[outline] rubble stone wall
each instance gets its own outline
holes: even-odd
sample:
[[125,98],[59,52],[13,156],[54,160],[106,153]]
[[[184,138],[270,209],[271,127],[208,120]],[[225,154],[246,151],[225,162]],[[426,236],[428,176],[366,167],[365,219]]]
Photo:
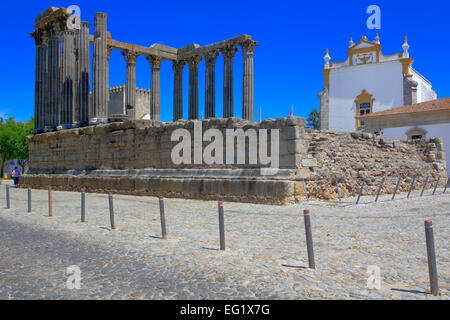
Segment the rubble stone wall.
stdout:
[[[399,191],[408,191],[412,177],[417,175],[416,186],[421,185],[426,176],[430,176],[428,188],[441,175],[441,185],[445,185],[445,148],[442,139],[408,141],[392,140],[367,133],[337,133],[306,129],[304,119],[296,117],[269,119],[258,124],[235,118],[186,121],[182,120],[169,123],[145,120],[139,120],[86,127],[40,134],[29,137],[30,153],[30,169],[21,179],[21,187],[46,188],[51,185],[54,189],[69,190],[84,190],[90,192],[111,192],[144,195],[162,195],[166,197],[176,197],[277,204],[286,204],[305,199],[303,180],[310,199],[337,200],[336,179],[343,197],[358,194],[363,179],[366,185],[364,192],[375,194],[381,179],[386,179],[381,193],[392,192],[396,185],[397,178],[402,176]],[[234,149],[235,161],[230,164],[174,164],[171,157],[172,148],[180,142],[170,140],[175,129],[187,129],[191,134],[191,156],[194,161],[194,127],[201,125],[203,134],[207,129],[218,129],[225,136],[226,129],[263,129],[267,129],[267,149],[270,155],[272,129],[279,129],[279,171],[262,174],[261,168],[269,165],[248,164],[249,140],[245,140],[246,160],[244,164],[236,164],[238,150]],[[210,142],[204,141],[203,150]],[[224,160],[226,148],[224,141]]]

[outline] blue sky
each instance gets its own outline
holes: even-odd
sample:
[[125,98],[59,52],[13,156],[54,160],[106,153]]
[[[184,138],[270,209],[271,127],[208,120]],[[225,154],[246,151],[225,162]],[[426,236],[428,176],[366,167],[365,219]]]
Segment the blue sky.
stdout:
[[[313,107],[318,108],[319,101],[317,95],[323,88],[323,58],[326,48],[330,49],[331,61],[344,61],[347,55],[348,41],[351,36],[356,43],[364,33],[372,41],[378,31],[380,35],[383,54],[388,55],[402,51],[403,38],[407,34],[414,68],[431,81],[439,97],[450,97],[449,73],[450,69],[447,57],[450,51],[449,31],[450,5],[448,1],[313,1],[306,3],[299,1],[249,1],[245,0],[211,1],[78,1],[4,1],[1,5],[3,13],[0,23],[0,33],[2,44],[0,59],[2,74],[0,78],[0,116],[12,116],[21,121],[27,121],[34,113],[34,87],[35,49],[34,40],[28,35],[33,29],[35,16],[50,6],[67,7],[73,4],[80,6],[82,21],[90,21],[92,35],[94,14],[100,11],[108,13],[108,29],[115,40],[147,46],[157,43],[175,47],[181,47],[194,43],[205,45],[243,34],[250,34],[259,44],[255,51],[255,119],[261,106],[263,119],[287,116],[290,110],[290,104],[294,104],[294,115],[306,117]],[[172,119],[173,74],[170,61],[164,61],[161,68],[161,117],[164,122]],[[118,50],[113,50],[110,62],[110,86],[125,84],[126,67],[124,59]],[[234,68],[235,100],[235,115],[240,117],[242,105],[242,53],[237,51]],[[381,7],[381,30],[364,30],[367,18],[366,9],[371,3]],[[145,57],[139,56],[137,64],[137,87],[150,88],[150,66]],[[222,58],[218,57],[216,71],[216,115],[222,115]],[[204,62],[199,67],[200,112],[204,111]],[[188,81],[188,67],[184,69],[184,116],[187,117]]]

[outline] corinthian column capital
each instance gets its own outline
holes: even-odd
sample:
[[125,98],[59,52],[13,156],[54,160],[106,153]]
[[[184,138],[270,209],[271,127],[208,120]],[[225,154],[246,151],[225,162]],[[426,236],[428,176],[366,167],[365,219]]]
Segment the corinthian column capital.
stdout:
[[175,73],[182,72],[185,65],[186,65],[186,61],[182,60],[176,60],[174,61],[172,66],[173,70]]
[[146,58],[150,63],[152,69],[159,69],[161,65],[162,61],[161,57],[157,56],[149,55],[151,56],[147,56],[147,58]]
[[193,57],[189,57],[187,60],[189,64],[189,70],[190,70],[198,66],[198,65],[203,59],[203,57],[201,56],[191,56]]
[[131,50],[125,50],[121,52],[124,57],[127,65],[132,64],[136,64],[137,56],[138,56],[137,53]]
[[258,44],[258,42],[251,40],[244,40],[241,44],[241,45],[243,52],[244,55],[252,55],[254,54],[254,50],[255,48]]
[[231,60],[233,59],[235,54],[238,50],[238,48],[234,45],[228,45],[220,49],[220,50],[225,60]]
[[205,54],[205,63],[208,64],[214,64],[216,61],[216,59],[219,54],[218,50],[214,50]]

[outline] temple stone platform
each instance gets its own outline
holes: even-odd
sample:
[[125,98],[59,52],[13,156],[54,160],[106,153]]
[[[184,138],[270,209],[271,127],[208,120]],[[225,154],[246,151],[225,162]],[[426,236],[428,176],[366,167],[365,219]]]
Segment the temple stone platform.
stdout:
[[[427,175],[432,179],[445,176],[445,149],[441,138],[413,141],[392,140],[366,133],[337,133],[306,129],[303,117],[269,119],[258,123],[235,118],[196,120],[180,120],[168,123],[151,120],[137,120],[111,123],[39,134],[28,137],[30,152],[30,170],[21,178],[20,187],[47,188],[62,190],[142,195],[277,204],[288,204],[306,199],[303,184],[307,190],[309,199],[337,200],[336,179],[343,197],[357,194],[364,179],[367,193],[375,193],[381,179],[387,180],[381,193],[392,192],[398,177],[403,177],[398,190],[407,191],[412,177],[417,176],[416,183],[422,183]],[[215,162],[211,163],[205,155],[211,150],[212,142],[222,146],[223,164],[217,156],[221,149],[217,148],[211,153]],[[189,148],[178,153],[181,140],[178,128],[189,137]],[[245,133],[244,139],[234,138],[227,143],[226,137],[231,132]],[[257,163],[252,162],[251,156],[256,151],[258,156]],[[191,161],[179,163],[180,157]],[[445,179],[441,179],[440,185],[445,185]],[[271,159],[270,163],[261,159]]]

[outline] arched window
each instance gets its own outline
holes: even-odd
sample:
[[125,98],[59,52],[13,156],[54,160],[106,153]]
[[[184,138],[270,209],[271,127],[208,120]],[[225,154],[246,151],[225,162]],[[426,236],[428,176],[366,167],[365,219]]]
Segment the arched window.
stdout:
[[[376,99],[364,89],[363,89],[361,93],[357,96],[355,100],[354,99],[356,106],[356,115],[358,116],[367,114],[372,113],[373,109],[373,101]],[[365,124],[364,121],[356,119],[356,129],[359,130],[363,129]]]
[[410,140],[414,140],[419,139],[426,138],[427,131],[423,129],[418,127],[416,127],[409,129],[406,133],[407,139]]

